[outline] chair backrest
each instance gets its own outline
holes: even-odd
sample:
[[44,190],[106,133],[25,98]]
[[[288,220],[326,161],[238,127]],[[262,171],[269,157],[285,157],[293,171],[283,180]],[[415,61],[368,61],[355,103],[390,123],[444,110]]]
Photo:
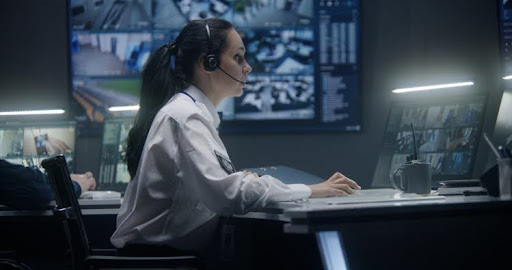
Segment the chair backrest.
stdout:
[[80,266],[86,257],[90,255],[90,248],[83,221],[80,207],[73,186],[68,169],[66,161],[64,156],[61,155],[43,160],[41,164],[48,174],[55,197],[56,205],[53,211],[55,216],[59,216],[63,220],[64,228],[68,242],[71,251],[72,261],[74,269],[80,269]]

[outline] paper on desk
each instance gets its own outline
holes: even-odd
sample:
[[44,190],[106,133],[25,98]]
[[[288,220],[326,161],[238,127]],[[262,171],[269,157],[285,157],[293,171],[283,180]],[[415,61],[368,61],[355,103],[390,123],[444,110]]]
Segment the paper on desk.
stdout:
[[308,199],[308,203],[329,204],[327,205],[340,204],[370,203],[383,202],[391,202],[412,201],[435,200],[443,200],[446,198],[443,196],[427,195],[421,195],[413,193],[403,193],[400,191],[392,189],[364,189],[366,190],[361,190],[357,193],[352,195],[348,195],[335,197],[321,198]]

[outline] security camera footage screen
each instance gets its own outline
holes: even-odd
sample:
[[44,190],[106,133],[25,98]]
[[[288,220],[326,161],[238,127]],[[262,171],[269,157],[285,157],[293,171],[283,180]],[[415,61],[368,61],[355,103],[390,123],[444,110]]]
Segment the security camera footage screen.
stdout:
[[408,156],[414,153],[414,147],[411,123],[414,127],[416,143],[418,150],[418,160],[430,163],[432,167],[432,176],[434,181],[471,178],[473,164],[475,159],[482,127],[486,99],[486,95],[465,95],[460,97],[439,99],[428,101],[405,102],[393,104],[389,113],[384,137],[384,141],[374,178],[374,185],[385,186],[389,183],[389,178],[395,171],[400,166],[408,161]]
[[33,123],[23,123],[13,122],[0,125],[0,158],[15,164],[26,165],[24,166],[41,168],[40,164],[42,160],[57,155],[64,155],[68,164],[69,170],[73,171],[73,163],[75,148],[75,122],[55,122]]
[[105,0],[71,0],[70,7],[72,32],[71,43],[73,74],[73,104],[76,109],[76,119],[81,121],[102,122],[106,119],[135,116],[136,111],[118,112],[108,109],[112,107],[137,105],[140,93],[133,90],[144,66],[153,51],[174,39],[185,24],[191,20],[216,17],[231,21],[239,32],[247,49],[246,56],[252,70],[242,96],[225,100],[217,107],[222,113],[223,121],[221,132],[259,132],[290,131],[295,132],[328,130],[359,131],[361,126],[359,85],[360,77],[360,4],[358,0],[203,0],[127,0],[123,1]]

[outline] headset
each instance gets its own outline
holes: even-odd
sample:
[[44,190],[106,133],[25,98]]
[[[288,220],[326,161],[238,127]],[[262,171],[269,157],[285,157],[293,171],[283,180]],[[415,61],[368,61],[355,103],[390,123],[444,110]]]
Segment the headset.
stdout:
[[204,58],[203,65],[204,63],[204,68],[208,71],[214,71],[218,68],[220,63],[219,59],[217,55],[212,53],[212,47],[210,29],[208,24],[206,20],[205,22],[205,26],[207,34],[208,40],[208,52]]
[[208,39],[208,52],[205,57],[204,55],[203,63],[205,70],[210,71],[210,72],[214,71],[218,68],[229,77],[233,80],[240,83],[248,84],[249,82],[237,79],[225,71],[220,65],[220,59],[216,54],[212,53],[212,47],[210,29],[208,24],[206,20],[205,21],[205,26]]

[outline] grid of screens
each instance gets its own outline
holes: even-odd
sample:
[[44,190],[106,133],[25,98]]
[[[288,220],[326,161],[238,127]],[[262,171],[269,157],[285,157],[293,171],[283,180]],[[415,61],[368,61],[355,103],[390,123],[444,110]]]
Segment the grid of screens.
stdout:
[[133,125],[133,118],[124,118],[122,119],[107,119],[104,123],[104,129],[103,134],[99,176],[97,180],[97,189],[102,190],[112,190],[124,192],[128,183],[130,180],[130,176],[126,165],[123,160],[126,149],[126,139],[130,130]]
[[472,95],[463,95],[456,97],[439,97],[429,103],[427,99],[420,103],[411,101],[393,104],[389,114],[384,137],[384,144],[380,154],[372,185],[379,188],[389,186],[389,179],[396,169],[407,161],[407,157],[412,154],[414,150],[411,123],[414,125],[419,156],[420,160],[431,164],[433,181],[456,179],[466,179],[472,177],[472,170],[475,159],[482,126],[486,99],[486,95],[476,94]]
[[9,123],[0,125],[0,158],[16,164],[21,164],[30,167],[35,167],[40,168],[41,161],[52,156],[60,154],[64,155],[68,163],[69,170],[73,172],[73,164],[75,148],[75,122],[53,122],[51,123]]
[[141,70],[152,52],[160,46],[174,39],[187,21],[215,17],[227,19],[233,23],[243,38],[247,51],[247,58],[253,69],[248,79],[252,83],[241,97],[225,100],[218,108],[223,114],[223,131],[280,131],[337,130],[360,131],[359,73],[360,69],[359,23],[360,5],[358,0],[269,0],[247,1],[213,0],[132,0],[121,1],[105,0],[70,0],[72,30],[71,43],[73,74],[73,98],[79,120],[101,122],[108,118],[133,116],[135,112],[112,112],[107,109],[113,106],[126,106],[138,104]]

